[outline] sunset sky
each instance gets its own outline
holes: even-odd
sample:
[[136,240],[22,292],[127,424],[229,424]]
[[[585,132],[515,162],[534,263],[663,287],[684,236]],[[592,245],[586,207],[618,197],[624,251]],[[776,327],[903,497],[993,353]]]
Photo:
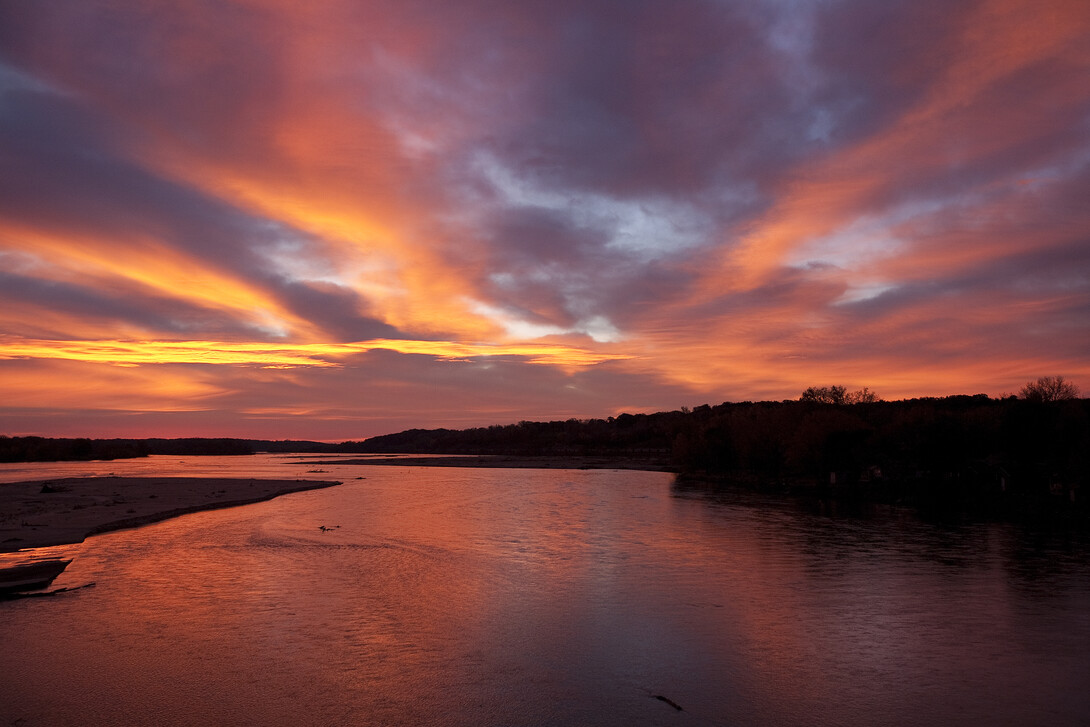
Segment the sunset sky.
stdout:
[[460,427],[662,410],[726,401],[796,398],[809,385],[868,386],[886,399],[960,393],[1006,394],[1041,375],[1064,375],[1090,394],[1090,4],[1084,0],[751,0],[566,2],[299,0],[1,0],[0,5],[0,434],[60,436],[228,436],[352,440],[413,427]]

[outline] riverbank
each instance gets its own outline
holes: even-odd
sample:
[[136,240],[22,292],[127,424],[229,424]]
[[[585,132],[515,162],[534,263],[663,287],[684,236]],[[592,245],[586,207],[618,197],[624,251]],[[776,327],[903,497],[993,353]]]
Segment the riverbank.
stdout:
[[334,481],[297,480],[271,480],[230,478],[139,477],[95,477],[29,481],[0,484],[0,552],[10,552],[18,549],[77,543],[94,534],[143,525],[194,512],[256,503],[294,492],[330,487],[342,483]]
[[396,456],[375,455],[352,459],[343,459],[324,461],[308,461],[308,465],[361,465],[495,468],[533,469],[625,469],[647,471],[675,472],[664,459],[613,456],[545,455],[452,455]]

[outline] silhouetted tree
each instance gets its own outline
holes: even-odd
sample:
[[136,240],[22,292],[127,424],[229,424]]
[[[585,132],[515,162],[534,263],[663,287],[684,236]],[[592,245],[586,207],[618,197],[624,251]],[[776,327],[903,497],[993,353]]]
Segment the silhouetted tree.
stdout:
[[863,389],[852,392],[846,395],[845,399],[845,403],[851,404],[870,403],[881,401],[880,397],[874,392],[870,391],[868,387],[864,387]]
[[847,395],[846,388],[842,386],[833,385],[824,387],[809,387],[801,394],[800,401],[807,402],[830,404],[842,404],[846,403],[845,399]]
[[1020,397],[1029,401],[1046,402],[1076,399],[1079,395],[1079,390],[1076,385],[1065,380],[1064,376],[1047,376],[1038,378],[1035,382],[1029,382],[1020,390]]
[[845,404],[874,403],[882,400],[877,395],[866,387],[849,393],[844,386],[833,385],[824,387],[809,387],[801,394],[800,401],[805,402],[840,405]]

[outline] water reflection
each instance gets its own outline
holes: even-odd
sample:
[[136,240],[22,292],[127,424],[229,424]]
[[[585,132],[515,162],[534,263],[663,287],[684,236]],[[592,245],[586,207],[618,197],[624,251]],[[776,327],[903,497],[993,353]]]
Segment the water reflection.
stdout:
[[796,501],[778,501],[758,496],[677,488],[678,497],[705,503],[710,528],[705,537],[735,528],[760,556],[752,560],[744,589],[764,588],[761,619],[747,621],[770,655],[806,654],[803,660],[788,655],[767,678],[793,683],[791,671],[801,666],[837,687],[837,695],[851,704],[859,717],[903,709],[895,723],[949,722],[953,713],[960,724],[1080,723],[1089,715],[1090,702],[1078,684],[1090,676],[1090,566],[1086,533],[1001,523],[922,521],[909,511],[869,505],[847,513]]
[[[1088,715],[1090,581],[1084,541],[1077,536],[1033,535],[1008,525],[926,523],[902,511],[822,512],[774,499],[680,491],[661,473],[346,467],[333,474],[347,484],[241,508],[194,514],[145,528],[92,537],[56,586],[96,581],[99,587],[51,600],[0,605],[0,718],[45,724],[199,723],[416,725],[689,724],[1082,724]],[[654,696],[663,695],[685,709],[680,713]]]
[[37,462],[0,463],[0,483],[72,477],[97,477],[112,476],[131,477],[154,476],[225,477],[249,477],[275,479],[324,479],[313,471],[334,472],[340,470],[338,466],[317,466],[312,462],[358,458],[358,455],[265,454],[261,455],[209,456],[191,456],[155,455],[139,458],[104,461]]

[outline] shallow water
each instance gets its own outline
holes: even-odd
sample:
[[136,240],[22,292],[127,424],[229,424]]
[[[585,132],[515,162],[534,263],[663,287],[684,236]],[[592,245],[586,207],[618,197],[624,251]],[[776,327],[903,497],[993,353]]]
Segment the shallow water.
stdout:
[[399,455],[260,454],[251,456],[180,456],[158,455],[128,459],[60,462],[36,462],[0,463],[0,483],[72,477],[97,477],[113,475],[125,477],[157,476],[216,477],[247,477],[277,479],[323,479],[322,473],[337,472],[346,477],[358,476],[357,469],[321,465],[315,463],[345,459],[359,459],[373,456],[394,457]]
[[[330,465],[319,477],[345,480],[344,485],[90,538],[53,587],[96,586],[48,598],[0,603],[0,723],[34,725],[219,724],[350,725],[926,725],[1084,725],[1090,717],[1090,550],[1083,535],[1031,533],[1011,525],[930,523],[897,511],[836,516],[752,497],[719,498],[675,487],[669,474],[625,471],[491,470]],[[312,468],[282,457],[190,459],[180,474],[296,476]]]

